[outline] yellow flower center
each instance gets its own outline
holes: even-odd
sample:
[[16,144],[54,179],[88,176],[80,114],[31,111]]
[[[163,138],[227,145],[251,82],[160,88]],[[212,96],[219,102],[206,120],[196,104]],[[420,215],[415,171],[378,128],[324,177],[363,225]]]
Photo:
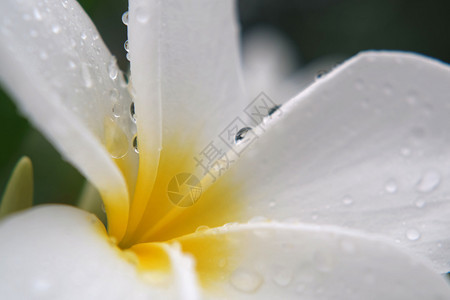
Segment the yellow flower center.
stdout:
[[[144,172],[138,174],[147,178],[137,178],[137,185],[132,187],[130,194],[133,198],[130,204],[129,216],[125,215],[114,193],[107,194],[110,198],[106,200],[103,192],[104,201],[109,204],[108,215],[108,224],[112,223],[121,228],[127,229],[124,237],[117,243],[127,257],[138,262],[138,268],[142,270],[161,271],[169,271],[171,262],[160,245],[166,242],[178,242],[181,246],[183,252],[189,253],[194,256],[199,277],[202,283],[208,285],[215,280],[232,271],[233,265],[226,263],[227,252],[232,251],[233,246],[224,239],[199,234],[206,229],[221,226],[229,222],[239,220],[243,210],[241,201],[237,201],[233,195],[235,188],[240,184],[227,177],[214,178],[206,172],[199,173],[198,162],[194,159],[198,143],[194,138],[180,137],[164,142],[155,182],[151,182],[152,175]],[[126,157],[122,157],[114,159],[125,178],[129,187],[131,183],[135,181],[131,178],[132,174],[127,168]],[[121,134],[106,134],[106,144],[109,151],[121,146]],[[140,160],[145,160],[144,153],[140,152]],[[106,122],[105,129],[112,125]],[[114,236],[113,232],[110,227],[109,232]]]

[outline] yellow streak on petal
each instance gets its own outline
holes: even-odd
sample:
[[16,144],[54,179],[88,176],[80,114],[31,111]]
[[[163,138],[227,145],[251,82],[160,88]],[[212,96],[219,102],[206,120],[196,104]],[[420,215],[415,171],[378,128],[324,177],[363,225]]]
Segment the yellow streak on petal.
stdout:
[[132,146],[128,137],[119,125],[111,118],[105,117],[103,121],[104,127],[103,143],[121,172],[126,184],[126,190],[123,192],[122,187],[112,186],[105,190],[99,190],[102,197],[107,215],[108,227],[108,232],[118,240],[121,240],[125,233],[127,227],[129,215],[129,201],[133,196],[134,188],[136,181],[137,165],[136,160],[131,157],[132,153]]
[[235,222],[243,212],[243,202],[233,197],[233,190],[237,184],[231,179],[224,179],[220,178],[207,189],[202,191],[200,198],[192,206],[184,207],[177,206],[169,197],[169,184],[176,175],[183,173],[192,174],[201,182],[205,182],[204,178],[208,176],[201,167],[197,166],[194,157],[199,157],[200,147],[197,147],[195,137],[191,136],[179,136],[165,143],[161,155],[157,176],[150,198],[145,201],[133,201],[133,204],[140,203],[146,203],[146,208],[140,223],[134,232],[127,232],[125,239],[121,242],[121,246],[126,248],[136,243],[166,241],[179,236],[195,232],[196,228],[203,225],[211,227],[220,226],[228,222]]

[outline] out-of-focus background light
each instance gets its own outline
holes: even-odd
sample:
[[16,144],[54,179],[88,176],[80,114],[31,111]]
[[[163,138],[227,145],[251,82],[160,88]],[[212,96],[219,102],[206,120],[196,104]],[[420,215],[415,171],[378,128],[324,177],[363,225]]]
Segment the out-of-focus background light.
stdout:
[[[243,38],[246,46],[244,51],[246,74],[251,90],[250,94],[262,90],[273,94],[275,98],[283,98],[295,92],[298,84],[298,91],[308,82],[301,70],[308,70],[308,74],[320,74],[335,63],[354,55],[360,51],[370,49],[383,49],[413,51],[450,63],[450,1],[446,0],[328,0],[241,0],[238,4]],[[0,89],[0,141],[0,192],[2,192],[15,162],[23,155],[31,156],[35,169],[35,203],[56,202],[74,203],[84,180],[75,169],[63,161],[53,147],[18,114],[14,105],[7,95]],[[127,0],[112,1],[104,0],[79,0],[81,4],[93,20],[110,50],[117,58],[122,69],[126,70],[128,66],[123,45],[126,38],[126,28],[121,21],[121,16],[127,9]],[[256,56],[260,55],[264,58],[268,51],[271,56],[274,52],[279,53],[279,57],[263,66]],[[269,36],[269,43],[261,42],[261,36]],[[282,46],[272,45],[278,40]]]

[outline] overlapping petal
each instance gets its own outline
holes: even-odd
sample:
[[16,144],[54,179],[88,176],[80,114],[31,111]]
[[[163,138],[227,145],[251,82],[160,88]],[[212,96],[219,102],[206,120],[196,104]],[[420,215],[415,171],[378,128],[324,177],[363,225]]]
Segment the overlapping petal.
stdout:
[[[437,271],[446,272],[450,269],[448,258],[450,222],[448,215],[450,204],[448,196],[450,187],[449,181],[450,159],[448,129],[450,125],[450,105],[448,99],[450,92],[450,67],[435,60],[412,54],[384,52],[370,52],[360,54],[321,79],[281,108],[281,113],[273,117],[265,127],[265,131],[254,144],[253,148],[222,179],[234,183],[234,188],[225,190],[219,185],[209,190],[216,195],[227,193],[229,199],[237,199],[227,204],[238,206],[244,202],[246,213],[241,215],[242,222],[252,216],[263,216],[270,219],[284,220],[294,218],[307,222],[344,226],[384,235],[432,260]],[[199,200],[199,205],[214,207],[221,204],[212,202],[201,204]]]
[[[126,224],[128,192],[127,185],[132,186],[137,166],[137,157],[132,149],[132,140],[135,129],[129,113],[131,101],[121,74],[114,59],[107,49],[89,18],[75,0],[52,0],[43,2],[28,0],[17,1],[7,0],[0,3],[0,16],[2,24],[0,35],[3,41],[0,46],[0,78],[3,85],[12,95],[23,112],[46,136],[68,161],[75,165],[102,193],[110,219],[109,227],[113,235],[120,237],[124,229],[118,223]],[[126,220],[121,220],[118,211]]]
[[257,223],[233,225],[202,231],[178,239],[184,251],[191,252],[197,260],[197,268],[207,296],[212,299],[328,299],[446,299],[450,296],[449,283],[425,264],[399,250],[394,244],[383,239],[340,228],[303,224]]
[[136,268],[134,256],[119,249],[110,241],[102,223],[93,215],[77,209],[65,206],[49,206],[45,207],[37,207],[7,219],[0,224],[0,238],[2,242],[0,254],[4,259],[0,259],[0,282],[3,298],[8,299],[174,299],[196,300],[199,294],[192,262],[175,248],[169,246],[165,248],[171,267],[168,273],[162,273],[158,270],[141,272]]
[[437,61],[413,54],[389,52],[370,52],[358,55],[318,81],[265,120],[262,126],[255,130],[260,134],[250,150],[216,183],[203,193],[199,201],[164,229],[164,235],[173,238],[193,231],[196,227],[205,225],[213,227],[230,222],[245,222],[255,216],[278,220],[296,219],[305,222],[338,225],[384,235],[432,260],[437,271],[444,272],[449,270],[447,255],[450,244],[448,233],[450,229],[448,191],[449,154],[448,149],[449,137],[446,131],[448,124],[449,67]]
[[[183,0],[157,1],[130,0],[129,5],[129,45],[132,77],[137,115],[138,139],[140,158],[139,181],[131,213],[130,232],[136,228],[152,191],[152,185],[157,175],[159,181],[155,183],[154,194],[151,198],[157,201],[149,204],[147,219],[157,220],[173,207],[170,202],[161,200],[165,195],[168,181],[178,173],[185,172],[195,173],[196,163],[193,157],[203,150],[212,139],[218,136],[218,130],[224,128],[238,115],[245,103],[241,79],[238,40],[238,30],[236,24],[234,1],[190,1]],[[163,174],[164,170],[172,170]]]

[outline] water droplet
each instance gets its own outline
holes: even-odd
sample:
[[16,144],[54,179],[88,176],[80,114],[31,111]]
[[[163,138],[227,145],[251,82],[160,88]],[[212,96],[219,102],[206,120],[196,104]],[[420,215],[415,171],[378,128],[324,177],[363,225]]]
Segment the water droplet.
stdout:
[[316,75],[316,79],[319,79],[326,75],[328,72],[327,70],[321,70],[317,71]]
[[406,236],[408,240],[412,241],[416,241],[416,240],[420,239],[421,235],[419,231],[416,229],[408,229],[406,232]]
[[122,18],[121,18],[124,25],[128,25],[129,17],[129,12],[127,11],[122,14]]
[[251,271],[242,269],[238,269],[234,271],[230,277],[230,282],[232,286],[238,290],[243,292],[250,293],[257,291],[260,286],[262,285],[263,281],[262,277],[258,273]]
[[211,228],[209,228],[209,227],[205,225],[201,225],[200,227],[199,225],[196,229],[196,232],[203,232]]
[[86,40],[87,38],[87,34],[84,32],[82,32],[80,36],[82,38],[80,39]]
[[119,159],[125,156],[128,152],[129,143],[126,135],[120,127],[116,121],[110,118],[105,118],[104,123],[104,143],[106,148],[112,157],[116,159]]
[[53,24],[52,27],[52,32],[56,34],[57,34],[61,31],[61,27],[57,24]]
[[127,53],[126,56],[126,58],[129,62],[130,60],[130,53]]
[[293,273],[291,270],[287,269],[283,269],[276,271],[272,278],[274,282],[278,285],[282,287],[288,286],[291,282],[293,277]]
[[136,120],[135,105],[133,101],[130,106],[130,115],[133,122],[136,122]]
[[33,9],[33,14],[36,20],[42,20],[42,13],[41,15],[40,11],[36,8]]
[[426,202],[422,199],[417,199],[415,202],[415,206],[419,208],[420,208],[424,207],[425,203]]
[[139,154],[138,143],[137,136],[138,135],[134,136],[132,144],[133,144],[134,151],[138,154]]
[[312,214],[311,216],[312,220],[317,220],[318,218],[318,214]]
[[281,105],[276,105],[272,107],[268,110],[268,116],[271,116],[277,111],[281,108]]
[[87,88],[91,88],[93,85],[91,74],[89,70],[89,68],[87,64],[86,63],[82,63],[81,68],[82,77],[84,81],[84,83]]
[[61,3],[64,8],[67,8],[68,6],[68,0],[61,0]]
[[398,188],[396,181],[393,179],[389,179],[385,184],[385,189],[387,193],[393,194],[397,192]]
[[148,22],[150,18],[150,14],[148,8],[146,7],[138,7],[136,11],[136,18],[138,22],[144,24]]
[[238,223],[236,222],[229,222],[231,223],[227,223],[223,225],[224,228],[228,228],[233,227],[238,225]]
[[128,53],[129,49],[129,42],[127,39],[124,43],[124,48]]
[[42,50],[41,52],[40,50],[39,56],[42,60],[46,60],[48,59],[48,55],[46,51]]
[[237,132],[235,136],[235,143],[238,144],[244,140],[248,132],[252,130],[250,127],[244,127]]
[[353,203],[353,199],[348,195],[347,195],[343,197],[342,201],[344,205],[351,205]]
[[76,66],[75,62],[74,62],[70,60],[68,62],[70,70],[71,69],[75,69],[76,67]]
[[269,208],[274,208],[276,206],[276,202],[275,201],[271,201],[269,204]]
[[441,181],[441,177],[439,173],[437,171],[431,170],[427,170],[423,175],[419,182],[417,183],[416,188],[417,191],[423,193],[427,193],[431,192],[436,189],[439,185]]
[[109,63],[108,68],[109,77],[113,80],[115,80],[117,78],[119,71],[116,62],[115,58],[112,58]]
[[314,260],[316,267],[316,269],[320,271],[325,273],[331,271],[332,265],[332,257],[326,253],[321,251],[317,251],[314,255]]

